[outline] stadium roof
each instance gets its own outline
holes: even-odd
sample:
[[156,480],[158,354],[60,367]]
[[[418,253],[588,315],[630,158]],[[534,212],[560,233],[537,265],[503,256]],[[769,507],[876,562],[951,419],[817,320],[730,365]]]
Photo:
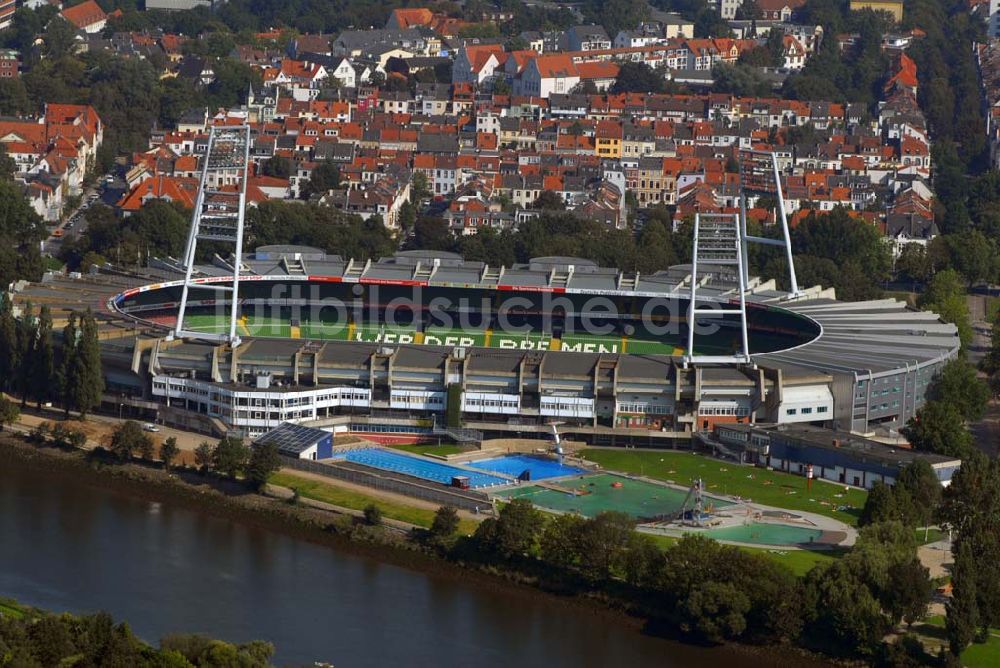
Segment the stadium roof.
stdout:
[[[955,325],[942,322],[935,313],[914,310],[894,298],[849,303],[835,300],[833,291],[814,286],[794,296],[778,289],[774,282],[751,277],[746,296],[748,304],[790,312],[812,320],[821,332],[813,340],[782,351],[753,354],[753,361],[764,367],[782,369],[787,377],[804,377],[820,374],[846,374],[860,377],[887,375],[911,368],[924,366],[955,354],[960,345]],[[282,250],[299,252],[307,249],[270,247],[267,261],[245,260],[249,274],[257,273],[263,280],[313,280],[453,288],[545,292],[557,294],[593,294],[686,299],[690,287],[690,265],[679,265],[651,274],[628,273],[615,269],[595,266],[592,261],[566,257],[535,258],[527,263],[493,267],[480,262],[466,262],[453,253],[412,251],[370,262],[347,260],[335,255],[311,254],[298,271],[278,256]],[[381,346],[327,340],[322,355],[324,364],[362,363]],[[736,280],[717,274],[698,287],[700,300],[727,303],[737,297]],[[240,356],[245,359],[271,355],[282,356],[306,342],[249,339]],[[508,359],[496,349],[483,350],[472,348],[469,363],[510,369],[523,356],[515,350]],[[578,352],[544,352],[545,369],[583,369],[591,364]],[[664,373],[654,365],[644,370],[656,357],[644,355],[621,366],[619,370],[640,377]],[[415,366],[439,367],[440,361],[430,347],[403,355],[401,362]],[[214,276],[219,270],[214,266],[197,266],[204,276]],[[396,345],[400,351],[409,347]]]

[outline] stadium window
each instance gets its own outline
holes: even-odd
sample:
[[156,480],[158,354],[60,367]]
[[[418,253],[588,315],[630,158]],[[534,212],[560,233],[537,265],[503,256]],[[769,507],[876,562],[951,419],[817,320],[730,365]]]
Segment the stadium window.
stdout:
[[817,412],[820,413],[826,413],[829,407],[825,406],[821,406],[817,408]]
[[802,409],[802,414],[811,414],[812,412],[812,408],[810,407],[806,407]]
[[789,416],[798,414],[797,413],[797,409],[791,408],[790,409],[786,409],[786,415],[790,415]]

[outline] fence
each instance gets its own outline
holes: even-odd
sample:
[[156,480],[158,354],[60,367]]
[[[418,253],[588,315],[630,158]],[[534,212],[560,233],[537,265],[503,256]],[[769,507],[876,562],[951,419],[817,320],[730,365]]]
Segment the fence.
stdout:
[[483,493],[438,486],[418,478],[385,471],[354,462],[342,462],[324,463],[305,460],[286,458],[283,464],[289,467],[302,470],[384,491],[405,495],[440,505],[445,505],[469,511],[484,511],[492,507],[489,497]]

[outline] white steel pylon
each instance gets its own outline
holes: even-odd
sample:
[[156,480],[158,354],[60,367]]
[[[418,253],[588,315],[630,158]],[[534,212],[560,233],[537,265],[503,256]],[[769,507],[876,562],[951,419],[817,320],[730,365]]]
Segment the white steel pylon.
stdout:
[[[800,294],[795,270],[780,173],[777,156],[774,152],[744,149],[739,151],[740,199],[740,227],[743,281],[749,283],[748,242],[784,247],[788,266],[790,291],[789,296],[794,297]],[[770,195],[775,198],[782,235],[780,239],[749,235],[747,231],[747,192],[758,195]]]
[[[189,337],[229,342],[234,348],[240,341],[237,330],[239,282],[242,263],[245,206],[251,138],[249,125],[211,127],[203,161],[200,182],[184,258],[185,275],[180,306],[174,332],[175,337]],[[228,296],[229,315],[226,331],[209,333],[192,331],[185,328],[185,316],[192,291],[221,293]],[[231,243],[235,245],[231,280],[227,281],[225,275],[220,281],[209,283],[198,283],[191,280],[200,240]],[[214,303],[226,303],[224,297]]]
[[[746,287],[744,259],[744,247],[741,236],[740,220],[738,214],[716,214],[700,213],[695,216],[690,291],[687,320],[688,330],[687,346],[683,363],[750,363],[745,299]],[[695,344],[699,316],[716,316],[739,315],[742,350],[730,355],[697,355]],[[715,277],[727,279],[736,276],[738,298],[735,305],[731,303],[713,308],[698,305],[698,287],[707,279]],[[707,305],[718,302],[706,301]]]

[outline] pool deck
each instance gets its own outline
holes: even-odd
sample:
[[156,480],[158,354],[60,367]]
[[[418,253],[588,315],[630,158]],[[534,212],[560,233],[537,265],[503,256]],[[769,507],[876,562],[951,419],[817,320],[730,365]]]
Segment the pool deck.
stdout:
[[779,548],[789,550],[807,549],[813,550],[843,548],[852,546],[857,541],[857,530],[835,519],[822,515],[801,511],[790,511],[760,504],[743,502],[736,505],[715,511],[704,529],[673,523],[654,523],[639,525],[636,530],[646,533],[676,537],[680,537],[686,534],[696,534],[706,529],[715,529],[739,526],[749,521],[760,524],[775,524],[819,530],[823,534],[815,541],[807,545],[749,543],[716,539],[723,543],[745,546]]

